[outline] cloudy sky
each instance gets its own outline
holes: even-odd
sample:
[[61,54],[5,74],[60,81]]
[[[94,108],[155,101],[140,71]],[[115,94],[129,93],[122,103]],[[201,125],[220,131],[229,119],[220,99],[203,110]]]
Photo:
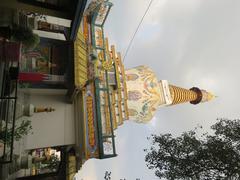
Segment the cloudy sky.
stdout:
[[[76,179],[91,180],[103,180],[105,171],[112,171],[112,180],[118,180],[125,178],[128,180],[134,180],[139,177],[142,180],[153,180],[157,179],[152,171],[147,169],[144,160],[144,154],[143,149],[147,147],[149,143],[146,138],[153,133],[170,133],[177,135],[184,131],[192,129],[198,125],[203,125],[204,129],[208,130],[210,125],[216,122],[217,117],[239,118],[240,97],[239,99],[240,85],[240,67],[240,0],[154,0],[141,26],[125,59],[124,63],[126,68],[134,67],[140,65],[147,65],[155,71],[159,79],[166,79],[172,84],[187,88],[195,86],[208,90],[216,94],[218,98],[208,103],[197,105],[185,104],[169,107],[160,108],[152,121],[148,124],[137,124],[133,122],[127,122],[116,131],[116,145],[118,156],[115,158],[104,160],[88,160],[78,174]],[[151,0],[111,0],[114,4],[105,25],[105,35],[109,37],[109,44],[116,44],[117,49],[124,55],[130,40],[140,21],[150,1]]]

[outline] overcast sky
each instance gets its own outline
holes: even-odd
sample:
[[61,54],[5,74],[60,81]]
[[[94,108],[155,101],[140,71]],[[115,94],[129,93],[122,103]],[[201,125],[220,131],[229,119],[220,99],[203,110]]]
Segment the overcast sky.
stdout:
[[[197,105],[185,104],[168,107],[160,108],[151,122],[147,124],[137,124],[133,122],[126,122],[115,131],[116,135],[116,145],[118,156],[115,158],[104,160],[88,160],[83,166],[77,175],[78,179],[89,180],[103,180],[105,171],[112,171],[112,180],[118,180],[125,178],[128,180],[134,180],[139,177],[142,180],[153,180],[157,179],[152,171],[147,169],[144,160],[145,155],[143,151],[149,144],[146,138],[153,133],[170,133],[177,135],[184,131],[192,129],[198,125],[202,125],[206,131],[209,129],[210,125],[215,123],[217,117],[239,118],[240,97],[239,99],[240,85],[239,81],[240,73],[240,10],[240,0],[154,0],[135,38],[124,63],[126,68],[130,68],[140,65],[147,65],[155,71],[159,79],[166,79],[172,84],[177,85],[181,87],[190,88],[194,86],[211,91],[219,97],[210,102]],[[151,0],[111,0],[114,4],[105,25],[105,34],[109,39],[109,44],[115,44],[117,48],[123,56],[131,38],[142,16],[150,1]]]

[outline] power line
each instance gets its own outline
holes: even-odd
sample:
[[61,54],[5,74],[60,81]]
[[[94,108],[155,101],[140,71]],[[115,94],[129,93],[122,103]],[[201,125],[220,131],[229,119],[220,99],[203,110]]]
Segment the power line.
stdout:
[[145,17],[147,13],[150,8],[151,4],[152,4],[153,0],[150,0],[150,1],[146,10],[139,23],[130,41],[127,48],[124,56],[123,61],[124,62],[129,50],[136,35]]

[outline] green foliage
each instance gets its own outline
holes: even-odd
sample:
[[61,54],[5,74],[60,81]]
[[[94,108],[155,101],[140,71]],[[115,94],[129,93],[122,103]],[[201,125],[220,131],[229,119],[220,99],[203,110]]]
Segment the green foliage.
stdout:
[[24,27],[15,25],[14,27],[13,25],[12,34],[12,38],[14,41],[18,41],[22,43],[25,47],[25,48],[29,49],[27,48],[34,48],[39,44],[40,40],[39,36],[33,33],[32,29],[28,28],[29,27]]
[[[18,141],[26,135],[29,134],[32,129],[31,122],[30,120],[23,120],[20,125],[15,127],[14,134],[14,141]],[[5,129],[0,132],[0,139],[5,141],[8,145],[10,145],[12,140],[12,130],[11,128],[9,129]]]
[[14,139],[15,141],[19,141],[22,137],[26,135],[32,130],[31,121],[29,120],[23,120],[20,125],[21,126],[17,126],[15,129],[14,134]]
[[151,135],[152,144],[149,150],[143,150],[147,152],[145,160],[149,169],[154,169],[156,174],[159,178],[176,179],[207,179],[211,180],[218,179],[239,179],[240,177],[240,120],[217,119],[219,121],[210,128],[214,131],[214,135],[210,135],[206,133],[198,137],[197,133],[197,128],[191,131],[182,133],[179,137],[174,137],[170,134]]
[[46,163],[46,167],[45,168],[50,170],[52,172],[58,171],[57,170],[59,166],[60,162],[60,161],[57,155],[51,155],[50,160],[44,162],[45,165]]

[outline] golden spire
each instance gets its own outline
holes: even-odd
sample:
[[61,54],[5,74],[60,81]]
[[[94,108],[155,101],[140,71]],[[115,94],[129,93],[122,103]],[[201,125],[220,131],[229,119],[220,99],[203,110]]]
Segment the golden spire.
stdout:
[[[188,102],[193,102],[195,103],[195,101],[199,99],[198,96],[199,98],[197,91],[196,93],[195,89],[190,89],[190,90],[179,87],[173,85],[169,85],[170,92],[172,100],[172,104],[171,105],[183,103]],[[199,102],[196,102],[196,104],[197,103]]]
[[207,90],[201,90],[202,94],[202,98],[201,102],[206,102],[212,100],[217,97],[217,95],[216,97],[213,93],[209,92],[205,91]]
[[186,89],[178,87],[171,85],[169,87],[171,95],[172,100],[172,104],[170,105],[178,104],[182,103],[189,102],[192,104],[196,104],[209,101],[215,98],[216,97],[215,95],[211,93],[206,91],[207,90],[200,90],[199,88],[195,87],[192,88],[188,90],[189,89]]
[[207,100],[209,101],[217,97],[217,95],[216,97],[213,93],[209,92],[208,93]]

